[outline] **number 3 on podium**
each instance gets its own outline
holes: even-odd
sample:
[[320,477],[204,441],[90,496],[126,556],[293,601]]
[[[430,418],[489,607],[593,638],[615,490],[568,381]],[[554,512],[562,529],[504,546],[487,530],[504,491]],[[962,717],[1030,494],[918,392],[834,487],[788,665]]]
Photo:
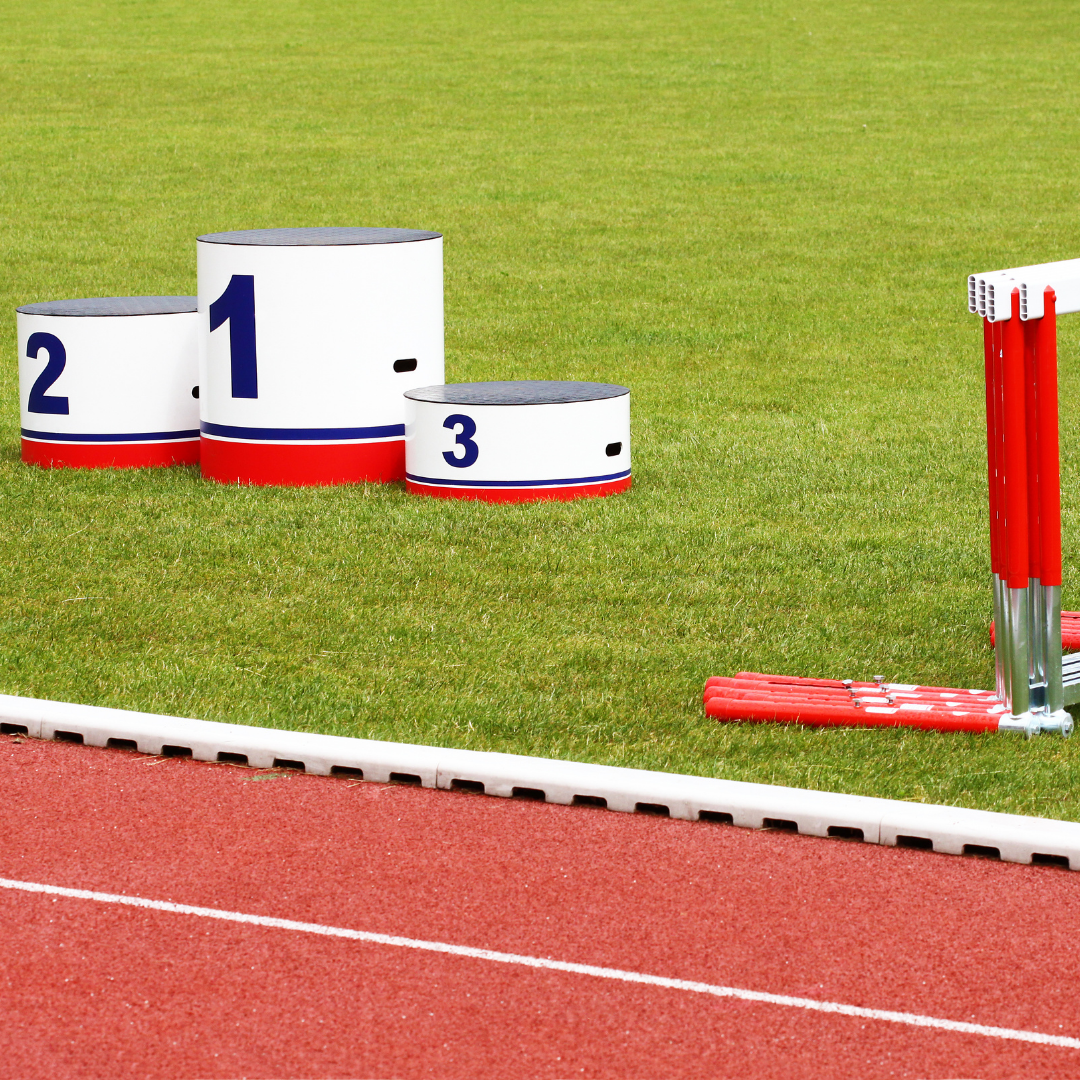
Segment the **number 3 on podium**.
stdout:
[[451,451],[444,452],[443,457],[448,464],[456,468],[464,468],[470,466],[477,460],[479,453],[479,447],[471,438],[476,432],[476,425],[472,418],[464,414],[452,414],[444,420],[443,427],[452,430],[457,427],[461,426],[461,431],[455,434],[455,443],[462,448],[463,452],[460,456]]

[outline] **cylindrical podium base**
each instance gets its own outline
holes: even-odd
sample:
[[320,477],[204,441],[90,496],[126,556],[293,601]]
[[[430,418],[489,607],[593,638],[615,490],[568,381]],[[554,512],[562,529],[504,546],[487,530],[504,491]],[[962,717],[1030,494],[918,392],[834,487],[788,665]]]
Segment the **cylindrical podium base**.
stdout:
[[313,486],[404,480],[404,390],[443,380],[442,238],[435,232],[364,227],[256,230],[204,235],[197,240],[201,342],[201,408],[202,473],[206,479],[229,484]]
[[222,483],[263,486],[322,486],[362,482],[390,482],[404,477],[404,443],[400,438],[384,442],[321,445],[236,442],[202,436],[201,469],[204,478]]
[[610,384],[575,382],[515,381],[433,386],[406,392],[406,483],[408,492],[439,497],[505,503],[573,499],[617,494],[631,488],[629,390]]
[[51,301],[20,306],[17,310],[23,463],[46,468],[140,468],[198,464],[199,456],[198,315],[195,297],[111,297]]

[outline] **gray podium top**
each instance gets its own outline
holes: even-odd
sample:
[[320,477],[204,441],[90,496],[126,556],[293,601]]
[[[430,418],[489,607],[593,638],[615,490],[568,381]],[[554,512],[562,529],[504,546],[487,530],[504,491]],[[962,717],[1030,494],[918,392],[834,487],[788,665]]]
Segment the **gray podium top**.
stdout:
[[437,385],[405,391],[405,397],[415,400],[442,404],[463,405],[515,405],[558,404],[598,400],[617,397],[629,394],[629,389],[620,385],[589,382],[537,381],[500,381]]
[[340,246],[403,243],[440,238],[441,233],[409,229],[361,227],[326,227],[322,228],[291,228],[235,231],[202,235],[197,238],[199,242],[251,246]]
[[197,312],[197,296],[138,296],[76,299],[41,302],[21,306],[16,309],[19,313],[39,315],[78,317],[104,317],[170,314]]

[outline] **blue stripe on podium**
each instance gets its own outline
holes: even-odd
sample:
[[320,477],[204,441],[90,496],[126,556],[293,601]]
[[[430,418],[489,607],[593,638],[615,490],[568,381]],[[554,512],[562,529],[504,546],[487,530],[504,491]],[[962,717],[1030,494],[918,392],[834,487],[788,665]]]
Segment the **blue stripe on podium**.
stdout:
[[278,428],[246,427],[217,424],[203,421],[201,425],[202,434],[244,441],[272,441],[276,442],[299,441],[331,441],[381,439],[404,437],[405,431],[404,424],[351,428]]
[[137,433],[115,433],[109,434],[87,433],[44,432],[21,428],[21,434],[24,438],[49,442],[96,443],[157,442],[192,440],[199,437],[199,430],[189,430]]

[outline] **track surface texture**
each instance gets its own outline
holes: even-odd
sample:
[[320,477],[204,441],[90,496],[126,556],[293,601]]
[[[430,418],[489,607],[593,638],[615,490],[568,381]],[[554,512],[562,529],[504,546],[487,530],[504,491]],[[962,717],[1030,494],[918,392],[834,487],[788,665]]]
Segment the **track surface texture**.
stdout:
[[[1079,963],[1074,923],[1080,900],[1080,874],[733,827],[203,763],[0,737],[0,773],[5,809],[0,878],[276,918],[1060,1036],[1080,1037]],[[828,1013],[385,944],[7,888],[0,889],[5,944],[0,975],[0,1075],[7,1077],[325,1078],[992,1077],[1079,1077],[1080,1050]]]

